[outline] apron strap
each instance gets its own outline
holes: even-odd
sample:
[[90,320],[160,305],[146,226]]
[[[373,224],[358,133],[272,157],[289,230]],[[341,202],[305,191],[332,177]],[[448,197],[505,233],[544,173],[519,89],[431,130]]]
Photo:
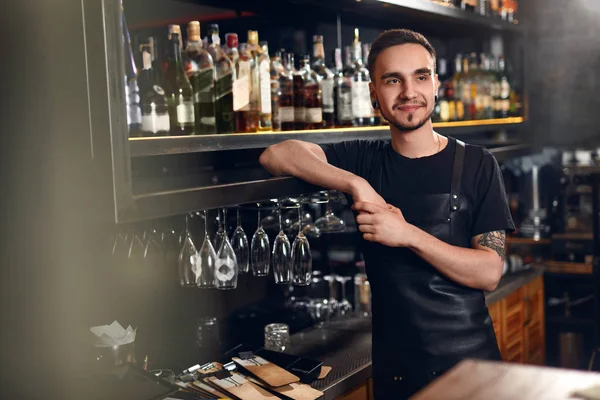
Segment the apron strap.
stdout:
[[459,210],[460,206],[460,201],[459,197],[461,189],[461,185],[463,169],[464,165],[465,143],[459,140],[456,140],[456,147],[453,166],[451,187],[450,200],[450,209],[451,213]]

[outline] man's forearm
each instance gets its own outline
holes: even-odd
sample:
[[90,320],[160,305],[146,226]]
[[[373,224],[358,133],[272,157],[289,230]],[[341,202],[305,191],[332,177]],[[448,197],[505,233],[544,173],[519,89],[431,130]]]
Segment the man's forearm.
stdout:
[[260,160],[261,165],[271,173],[278,176],[285,175],[290,175],[296,177],[312,184],[330,189],[337,190],[347,194],[352,194],[357,190],[359,186],[365,183],[363,179],[349,172],[336,167],[309,150],[302,142],[296,141],[287,141],[270,147],[261,155]]
[[418,228],[413,226],[411,244],[409,248],[451,280],[468,287],[490,291],[495,289],[500,279],[502,271],[502,260],[498,255],[492,252],[483,250],[453,246],[440,240]]

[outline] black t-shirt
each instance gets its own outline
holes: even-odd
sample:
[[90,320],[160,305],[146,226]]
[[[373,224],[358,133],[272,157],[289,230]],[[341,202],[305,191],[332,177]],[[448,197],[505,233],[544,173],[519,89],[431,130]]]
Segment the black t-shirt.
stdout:
[[[450,137],[447,146],[441,151],[431,156],[412,159],[402,156],[393,149],[391,142],[382,140],[372,141],[360,140],[321,145],[330,164],[365,178],[384,199],[400,197],[404,193],[415,195],[450,193],[453,162],[456,146],[456,139]],[[484,147],[466,144],[465,157],[461,188],[461,192],[470,203],[470,236],[473,237],[483,233],[502,230],[513,231],[514,226],[507,200],[503,180],[498,163],[492,154]],[[413,217],[405,214],[405,218],[410,221]]]

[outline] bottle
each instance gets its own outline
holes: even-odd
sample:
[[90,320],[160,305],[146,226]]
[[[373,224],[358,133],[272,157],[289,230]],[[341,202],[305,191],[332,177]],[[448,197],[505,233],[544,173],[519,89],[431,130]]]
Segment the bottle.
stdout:
[[127,116],[128,132],[129,137],[137,137],[142,135],[142,117],[140,105],[139,87],[137,81],[137,70],[132,50],[130,38],[125,16],[123,5],[121,3],[121,9],[123,36],[123,41],[125,53],[125,60],[126,64],[124,80],[125,86],[126,112]]
[[190,21],[187,28],[188,34],[188,40],[185,52],[187,59],[187,68],[186,72],[193,89],[194,97],[195,119],[195,126],[196,134],[217,134],[216,119],[216,110],[215,87],[216,72],[213,59],[209,52],[205,49],[203,43],[200,38],[200,25],[198,21]]
[[[293,85],[294,99],[293,103],[294,109],[294,130],[304,130],[306,125],[306,100],[304,84],[304,75],[301,70],[295,70],[293,74]],[[293,57],[291,61],[293,66]]]
[[345,74],[342,59],[342,51],[340,48],[336,48],[334,52],[334,62],[336,71],[334,80],[335,124],[338,127],[343,127],[352,126],[353,122],[351,88],[352,83],[349,75]]
[[511,90],[510,83],[507,76],[506,71],[506,63],[504,57],[500,55],[499,60],[499,65],[500,96],[499,94],[500,107],[499,114],[496,116],[499,118],[505,118],[509,117],[510,103],[510,96]]
[[448,98],[447,100],[446,86],[444,83],[446,79],[447,71],[447,64],[445,58],[440,58],[437,63],[438,67],[439,84],[438,93],[438,101],[434,110],[438,110],[437,111],[438,122],[448,122],[450,119],[450,108]]
[[351,94],[352,92],[352,110],[354,121],[354,125],[359,126],[369,126],[374,124],[374,115],[370,97],[369,83],[370,79],[368,70],[364,65],[362,59],[362,48],[359,39],[359,33],[358,28],[355,28],[355,37],[352,46],[352,59],[353,67]]
[[169,134],[170,128],[170,120],[168,110],[167,98],[163,89],[156,81],[156,76],[152,67],[151,46],[142,46],[142,58],[143,68],[139,75],[139,84],[141,96],[142,114],[142,128],[143,136],[165,136]]
[[161,41],[156,37],[151,36],[147,38],[148,45],[150,49],[151,59],[152,60],[151,67],[153,74],[153,82],[160,86],[164,89],[165,84],[164,81],[164,73],[165,71],[162,67],[162,61],[165,60],[164,51],[164,42]]
[[333,127],[335,123],[334,118],[334,100],[333,96],[334,86],[334,73],[325,66],[325,53],[323,43],[323,36],[319,35],[315,35],[313,38],[313,62],[312,69],[317,75],[319,80],[319,84],[322,96],[322,109],[323,113],[322,118],[322,127],[327,128]]
[[255,60],[252,55],[248,50],[246,44],[239,44],[239,57],[235,66],[237,79],[234,82],[233,92],[234,96],[234,119],[236,128],[236,132],[249,133],[257,132],[258,128],[259,108],[259,93],[258,86],[259,84],[258,71]]
[[166,72],[166,79],[167,83],[166,91],[171,129],[170,130],[171,135],[194,135],[195,118],[193,98],[193,89],[186,75],[183,67],[179,45],[179,34],[173,33],[171,36],[171,42],[168,68]]
[[[258,71],[258,85],[259,109],[259,123],[258,127],[259,131],[266,131],[272,129],[271,90],[270,65],[270,60],[268,51],[268,47],[265,41],[264,47],[259,45],[258,32],[250,30],[252,31],[248,31],[248,49],[255,60]],[[267,51],[265,52],[265,47]]]
[[310,68],[310,56],[305,54],[300,63],[300,71],[303,75],[304,81],[304,87],[305,105],[306,109],[305,114],[305,129],[320,129],[323,125],[323,117],[322,96],[320,87],[318,74]]
[[271,60],[270,68],[271,86],[271,97],[272,119],[272,127],[273,131],[281,131],[281,117],[279,104],[280,102],[281,90],[279,78],[284,69],[283,66],[281,56],[281,52],[277,51]]
[[453,92],[453,96],[455,100],[456,114],[456,121],[461,121],[465,119],[465,111],[464,92],[462,78],[463,78],[462,63],[462,54],[457,54],[455,61],[455,71],[454,75],[452,79]]
[[233,82],[235,79],[235,70],[234,65],[230,59],[220,46],[219,28],[217,24],[210,24],[208,30],[208,51],[213,59],[216,77],[215,86],[215,95],[216,127],[217,133],[234,133],[233,108]]
[[279,112],[281,124],[281,130],[286,131],[293,130],[295,125],[294,96],[294,76],[295,72],[294,63],[294,54],[286,52],[283,63],[283,69],[279,75],[280,96],[279,97]]

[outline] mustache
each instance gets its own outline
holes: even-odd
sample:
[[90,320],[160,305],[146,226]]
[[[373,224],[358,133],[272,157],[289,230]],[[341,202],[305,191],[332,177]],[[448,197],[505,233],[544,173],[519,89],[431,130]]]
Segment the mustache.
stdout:
[[426,105],[426,103],[421,101],[416,102],[414,101],[410,101],[412,102],[407,102],[396,104],[393,107],[394,110],[401,107],[406,106],[418,106],[425,107]]

